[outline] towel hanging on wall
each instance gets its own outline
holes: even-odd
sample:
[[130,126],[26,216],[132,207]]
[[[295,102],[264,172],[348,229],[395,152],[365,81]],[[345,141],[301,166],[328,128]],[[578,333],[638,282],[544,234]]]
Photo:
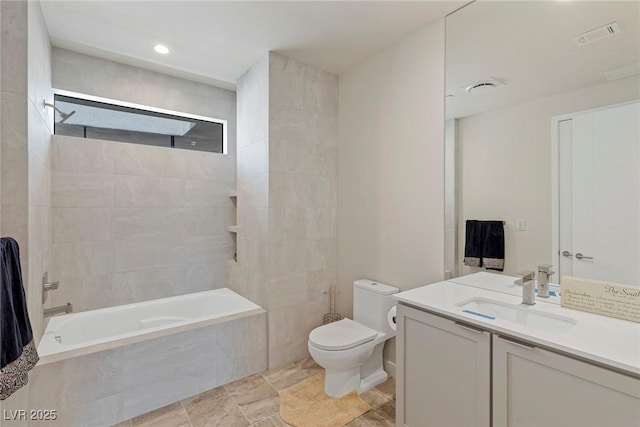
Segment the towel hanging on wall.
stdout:
[[23,287],[18,244],[13,238],[0,238],[0,400],[6,399],[28,382],[28,371],[32,369],[39,359],[33,340],[33,335],[27,309],[24,287]]
[[486,269],[491,270],[504,271],[504,265],[505,249],[504,228],[503,221],[483,221],[483,238],[482,261],[483,264]]
[[490,221],[468,220],[466,222],[464,265],[472,267],[484,267],[491,270],[503,271],[505,254],[504,221]]
[[472,220],[467,220],[466,223],[465,245],[464,260],[464,265],[472,267],[482,267],[483,236],[483,225],[482,221]]

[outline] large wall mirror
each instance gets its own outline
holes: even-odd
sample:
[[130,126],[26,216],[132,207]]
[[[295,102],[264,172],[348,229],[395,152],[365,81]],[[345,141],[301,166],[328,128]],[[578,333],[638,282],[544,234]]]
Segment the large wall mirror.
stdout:
[[542,264],[552,264],[561,275],[576,275],[640,286],[640,51],[640,1],[549,1],[499,2],[478,0],[455,12],[446,19],[446,217],[445,268],[450,276],[466,275],[481,270],[463,265],[466,219],[503,220],[505,224],[505,275],[533,269]]

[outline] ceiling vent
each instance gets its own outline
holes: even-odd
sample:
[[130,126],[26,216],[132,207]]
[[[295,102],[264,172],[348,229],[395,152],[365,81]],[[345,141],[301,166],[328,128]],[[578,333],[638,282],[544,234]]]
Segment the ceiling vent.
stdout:
[[489,90],[503,85],[503,83],[493,77],[488,77],[486,78],[468,85],[464,86],[465,91],[469,93],[476,94],[483,93]]
[[604,26],[591,30],[576,36],[573,38],[577,45],[585,45],[606,38],[610,37],[621,32],[621,30],[617,22],[613,22]]

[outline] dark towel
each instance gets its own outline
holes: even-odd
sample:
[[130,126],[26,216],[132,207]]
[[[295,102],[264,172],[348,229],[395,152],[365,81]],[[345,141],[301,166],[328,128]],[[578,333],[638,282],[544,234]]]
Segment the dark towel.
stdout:
[[472,267],[482,267],[483,241],[483,222],[475,220],[466,220],[466,234],[464,258],[464,265]]
[[0,393],[0,400],[4,400],[28,382],[28,371],[33,368],[39,359],[33,340],[33,335],[27,310],[27,306],[22,279],[18,244],[13,238],[0,238]]
[[482,258],[482,264],[486,269],[491,270],[503,271],[504,267],[505,248],[504,229],[503,221],[483,221],[482,227],[483,231]]

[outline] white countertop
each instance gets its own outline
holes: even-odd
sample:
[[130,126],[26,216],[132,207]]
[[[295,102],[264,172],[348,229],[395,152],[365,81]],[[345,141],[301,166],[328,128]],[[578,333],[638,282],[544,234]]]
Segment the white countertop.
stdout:
[[[557,301],[551,303],[538,298],[534,306],[520,305],[522,300],[521,293],[513,295],[510,289],[505,292],[502,285],[513,281],[514,277],[493,275],[488,273],[479,273],[472,275],[417,288],[393,295],[397,301],[419,308],[473,324],[491,331],[503,334],[545,347],[618,369],[635,376],[640,376],[640,323],[622,320],[561,307]],[[570,318],[576,321],[575,325],[565,332],[536,329],[498,318],[488,319],[464,312],[458,304],[463,301],[478,297],[505,303],[518,305],[526,310],[537,311]],[[497,276],[494,284],[489,276]],[[459,283],[475,283],[472,285]],[[493,290],[488,290],[487,285]]]

